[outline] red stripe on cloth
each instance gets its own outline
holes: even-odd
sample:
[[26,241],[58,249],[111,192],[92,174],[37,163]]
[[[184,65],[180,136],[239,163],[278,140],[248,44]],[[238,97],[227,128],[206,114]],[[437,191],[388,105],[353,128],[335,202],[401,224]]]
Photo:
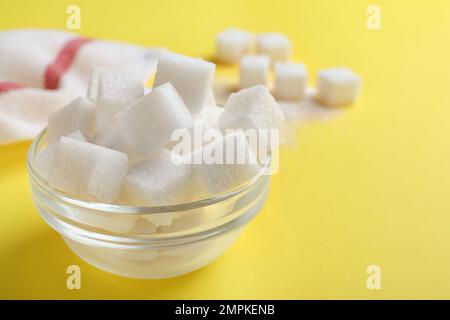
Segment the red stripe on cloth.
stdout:
[[71,65],[77,53],[81,46],[91,41],[91,39],[83,38],[76,38],[67,42],[63,47],[53,62],[47,66],[44,76],[44,87],[47,89],[58,89],[61,78]]
[[11,90],[24,88],[26,86],[17,83],[7,82],[1,82],[0,80],[0,94]]

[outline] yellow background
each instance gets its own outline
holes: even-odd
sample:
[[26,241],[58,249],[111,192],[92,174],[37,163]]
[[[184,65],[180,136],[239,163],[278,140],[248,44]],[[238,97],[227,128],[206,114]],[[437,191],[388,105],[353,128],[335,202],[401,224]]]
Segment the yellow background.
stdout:
[[[188,275],[168,280],[135,280],[118,277],[95,269],[72,254],[55,232],[42,221],[33,207],[28,186],[25,159],[28,143],[0,147],[0,298],[145,298],[149,299],[188,298],[450,298],[450,2],[446,0],[415,1],[349,0],[265,1],[261,0],[191,1],[172,0],[150,1],[16,1],[0,0],[0,29],[31,27],[48,28],[65,28],[67,5],[76,3],[81,7],[82,21],[80,33],[91,36],[166,47],[187,54],[209,57],[214,53],[214,35],[228,26],[239,26],[256,32],[279,31],[288,35],[294,44],[296,58],[307,64],[313,85],[316,71],[323,67],[346,65],[362,76],[363,90],[357,104],[332,121],[309,124],[298,133],[298,146],[283,149],[281,155],[281,172],[273,178],[271,192],[265,207],[228,252],[209,266]],[[82,290],[70,291],[65,288],[66,266],[77,263],[82,269]],[[382,30],[368,30],[366,26],[366,9],[373,2],[382,10]],[[366,289],[366,268],[373,264],[380,265],[382,273],[382,290]],[[218,73],[228,72],[219,67]]]

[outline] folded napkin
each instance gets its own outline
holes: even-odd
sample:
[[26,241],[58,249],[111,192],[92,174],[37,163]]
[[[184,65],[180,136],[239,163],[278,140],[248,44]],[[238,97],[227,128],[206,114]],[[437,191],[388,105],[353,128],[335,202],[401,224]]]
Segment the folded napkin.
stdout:
[[18,141],[31,139],[47,125],[47,120],[49,115],[78,96],[86,94],[90,74],[94,68],[105,67],[124,68],[142,75],[143,81],[156,71],[157,57],[165,49],[157,48],[146,48],[119,42],[89,39],[67,32],[52,30],[40,30],[25,29],[0,32],[0,144],[6,144]]

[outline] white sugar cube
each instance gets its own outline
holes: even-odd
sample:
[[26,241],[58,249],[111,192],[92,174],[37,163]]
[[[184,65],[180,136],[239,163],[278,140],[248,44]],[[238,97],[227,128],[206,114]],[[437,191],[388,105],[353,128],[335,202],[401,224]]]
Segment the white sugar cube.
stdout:
[[144,96],[144,84],[141,76],[131,72],[123,70],[107,69],[109,70],[102,70],[98,76],[97,118],[97,128],[109,125],[114,122],[116,114]]
[[106,72],[111,69],[101,67],[95,67],[97,68],[93,68],[92,72],[91,72],[86,95],[88,99],[89,99],[93,102],[97,102],[98,93],[99,81],[100,73],[105,72]]
[[280,127],[284,121],[284,116],[282,111],[266,87],[261,85],[257,85],[240,91],[231,95],[226,103],[224,110],[219,119],[219,127],[222,131],[226,129],[271,129],[280,128]]
[[49,117],[47,133],[47,143],[50,144],[56,141],[61,137],[79,130],[86,136],[91,136],[95,128],[95,119],[94,106],[87,98],[79,97],[64,107],[54,113]]
[[307,86],[307,73],[306,69],[304,65],[299,63],[292,63],[280,62],[275,64],[274,94],[277,99],[284,100],[298,100],[302,99],[305,95],[306,90]]
[[182,159],[175,160],[178,156],[166,149],[161,149],[161,151],[142,161],[133,166],[129,171],[126,177],[124,190],[134,205],[143,206],[154,205],[152,206],[174,204],[186,201],[186,196],[189,191],[187,187],[190,180],[191,170],[190,166],[182,163]]
[[86,93],[87,98],[94,102],[97,100],[98,92],[98,87],[99,71],[94,70],[91,74],[88,85],[87,94]]
[[174,130],[191,127],[193,122],[192,116],[183,101],[170,83],[166,83],[156,88],[146,95],[140,100],[121,112],[117,116],[117,121],[127,136],[130,142],[134,147],[135,151],[144,156],[149,154],[157,150],[168,143]]
[[86,142],[87,140],[86,138],[81,131],[78,130],[66,135],[65,136],[69,138],[77,140],[84,141]]
[[98,80],[98,100],[113,104],[125,103],[136,100],[143,96],[144,92],[144,84],[142,78],[138,74],[122,69],[103,69],[99,71]]
[[56,153],[58,149],[59,143],[59,141],[56,141],[45,148],[39,151],[36,156],[36,162],[42,176],[46,179],[48,179],[48,176],[51,168],[52,168]]
[[222,62],[229,63],[237,63],[240,61],[241,57],[247,54],[251,51],[253,43],[253,35],[246,31],[234,28],[231,28],[217,34],[216,39],[216,56],[217,60]]
[[206,120],[210,126],[215,127],[213,128],[218,128],[218,120],[220,116],[223,112],[225,108],[215,105],[207,105],[209,106],[205,106],[205,107],[200,115],[200,117]]
[[246,131],[250,145],[254,153],[256,154],[260,164],[264,164],[270,151],[277,147],[279,142],[280,130],[284,128],[283,124],[285,120],[283,112],[275,100],[266,87],[261,85],[245,89],[231,95],[226,104],[225,109],[219,119],[219,127],[223,132],[227,129],[242,129]]
[[120,195],[123,179],[128,168],[128,159],[126,154],[110,149],[99,147],[103,149],[98,151],[95,168],[93,172],[90,175],[87,188],[87,195],[97,200],[104,202],[112,202]]
[[216,101],[215,96],[212,88],[211,90],[209,90],[205,105],[206,106],[214,106],[216,105]]
[[260,55],[254,56],[246,56],[241,59],[240,64],[240,88],[247,88],[256,85],[267,85],[268,81],[270,62],[268,57]]
[[127,154],[130,166],[143,158],[135,151],[126,134],[118,125],[112,126],[106,126],[100,129],[94,136],[92,140],[94,144],[119,151]]
[[199,113],[203,108],[206,103],[209,93],[212,88],[213,79],[215,68],[214,64],[203,60],[177,54],[171,53],[162,56],[159,60],[156,74],[154,88],[169,82],[174,86],[188,108],[193,113]]
[[193,152],[185,157],[185,163],[193,165],[195,174],[201,177],[203,183],[207,190],[211,195],[220,194],[239,186],[259,173],[260,168],[254,155],[249,146],[245,135],[240,131],[235,131]]
[[187,154],[223,136],[220,130],[211,126],[207,121],[200,117],[195,119],[191,128],[182,131],[178,131],[173,135],[172,135],[170,143],[166,146],[178,155],[182,156]]
[[256,49],[258,54],[266,55],[270,57],[272,63],[280,61],[287,61],[291,54],[292,46],[290,40],[285,35],[278,33],[264,33],[256,36]]
[[316,97],[319,102],[331,106],[337,106],[354,103],[358,94],[360,86],[360,77],[347,68],[332,68],[330,69],[323,70],[318,73],[317,84],[317,93]]
[[61,137],[48,178],[50,184],[56,188],[70,194],[94,199],[99,201],[110,202],[116,199],[119,195],[121,190],[123,178],[127,170],[128,164],[127,155],[117,151],[81,141],[72,139],[65,137]]
[[129,145],[126,144],[127,140],[123,138],[123,135],[119,134],[120,127],[114,126],[108,126],[100,129],[93,137],[92,142],[97,145],[116,150],[125,153],[127,153]]

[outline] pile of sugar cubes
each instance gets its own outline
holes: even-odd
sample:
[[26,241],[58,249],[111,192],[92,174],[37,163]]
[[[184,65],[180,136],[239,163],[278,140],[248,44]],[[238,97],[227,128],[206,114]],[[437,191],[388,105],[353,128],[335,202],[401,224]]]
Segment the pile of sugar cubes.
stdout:
[[[153,88],[145,94],[144,85],[145,80],[126,70],[98,69],[93,72],[86,97],[80,97],[60,109],[49,118],[47,132],[47,146],[37,154],[37,163],[43,176],[52,187],[76,197],[98,202],[139,206],[157,206],[183,203],[209,197],[226,192],[248,181],[260,173],[262,164],[256,160],[235,164],[220,164],[198,163],[191,165],[183,159],[195,157],[197,153],[211,152],[231,141],[244,147],[245,159],[255,159],[255,151],[248,142],[247,137],[241,129],[256,128],[278,128],[283,125],[284,117],[280,108],[266,87],[261,85],[251,86],[231,95],[224,107],[217,106],[212,91],[215,64],[203,60],[168,52],[159,57]],[[193,131],[201,128],[210,130],[214,133],[208,142],[193,147],[189,154],[176,153],[172,133],[178,129]]]
[[[288,37],[280,33],[264,33],[255,35],[247,31],[234,28],[230,28],[216,35],[216,60],[228,64],[240,63],[240,82],[239,87],[242,89],[257,85],[263,85],[270,88],[278,101],[299,101],[306,97],[307,91],[308,74],[304,64],[289,61],[292,53],[292,44]],[[349,69],[343,68],[332,68],[323,70],[318,73],[316,88],[312,93],[316,101],[322,105],[329,106],[341,106],[353,103],[358,95],[360,88],[360,78]],[[269,83],[271,66],[273,69],[274,77],[273,86]]]

